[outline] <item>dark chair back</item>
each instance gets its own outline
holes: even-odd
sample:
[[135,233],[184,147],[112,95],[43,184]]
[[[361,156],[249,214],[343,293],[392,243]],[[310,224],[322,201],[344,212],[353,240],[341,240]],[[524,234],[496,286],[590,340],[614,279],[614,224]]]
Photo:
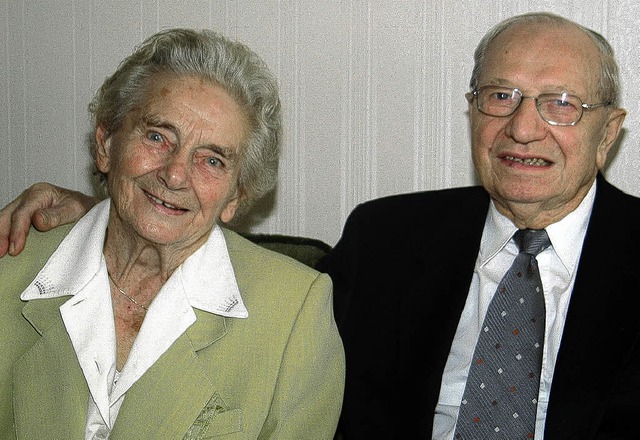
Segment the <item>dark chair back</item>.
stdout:
[[283,254],[293,258],[311,267],[315,267],[318,261],[324,256],[331,251],[331,246],[320,240],[311,238],[272,234],[259,234],[243,233],[242,235],[249,240],[263,247]]

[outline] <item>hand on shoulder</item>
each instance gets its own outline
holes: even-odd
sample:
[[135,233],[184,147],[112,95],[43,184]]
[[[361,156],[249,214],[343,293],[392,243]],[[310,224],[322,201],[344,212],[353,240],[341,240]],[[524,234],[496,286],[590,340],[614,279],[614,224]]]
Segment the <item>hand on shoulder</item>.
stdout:
[[15,199],[6,206],[0,210],[0,258],[7,254],[15,256],[23,250],[31,224],[40,231],[47,231],[63,224],[70,223],[79,219],[96,204],[96,199],[79,192],[59,187],[48,183],[42,182],[33,185],[25,190]]

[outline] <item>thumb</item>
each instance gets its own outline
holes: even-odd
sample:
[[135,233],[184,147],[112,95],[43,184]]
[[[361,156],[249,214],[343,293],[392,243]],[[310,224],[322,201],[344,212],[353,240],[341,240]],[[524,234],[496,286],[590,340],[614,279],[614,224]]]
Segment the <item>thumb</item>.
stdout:
[[[77,220],[89,210],[90,206],[85,208],[82,203],[71,198],[64,200],[52,207],[38,209],[32,218],[33,226],[40,231],[45,232],[64,224],[71,223]],[[94,202],[93,199],[85,196],[86,199],[91,201],[91,207]]]
[[61,223],[60,208],[43,208],[37,210],[34,214],[32,218],[32,222],[35,228],[40,231],[45,232],[50,230],[60,225]]

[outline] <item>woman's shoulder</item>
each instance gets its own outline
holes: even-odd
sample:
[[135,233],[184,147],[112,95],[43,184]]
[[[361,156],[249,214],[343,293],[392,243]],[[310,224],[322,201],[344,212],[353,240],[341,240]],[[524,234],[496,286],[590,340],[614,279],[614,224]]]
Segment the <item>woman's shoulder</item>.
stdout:
[[313,268],[316,260],[331,250],[329,246],[316,240],[310,240],[297,237],[290,237],[270,235],[241,234],[223,228],[223,231],[231,259],[241,259],[259,263],[263,266],[276,266],[280,269],[317,276],[318,271]]
[[297,296],[302,299],[309,291],[313,285],[319,286],[320,290],[331,291],[331,282],[329,277],[295,259],[278,252],[265,248],[230,230],[224,229],[224,234],[229,254],[242,295],[249,294],[253,291],[260,291],[266,296],[268,291],[280,296],[285,290],[289,299]]
[[32,227],[27,238],[24,250],[18,255],[13,257],[8,255],[0,259],[0,275],[4,275],[11,274],[15,276],[33,272],[34,276],[44,265],[48,259],[67,235],[73,226],[73,224],[60,226],[48,232],[40,232]]
[[[7,255],[0,259],[0,301],[5,309],[5,319],[15,319],[16,316],[20,316],[20,311],[24,305],[20,298],[20,293],[29,285],[70,230],[73,225],[65,225],[48,232],[40,232],[32,228],[29,234],[24,250],[18,256],[11,256]],[[7,309],[13,310],[10,314]],[[9,325],[7,320],[4,325]]]

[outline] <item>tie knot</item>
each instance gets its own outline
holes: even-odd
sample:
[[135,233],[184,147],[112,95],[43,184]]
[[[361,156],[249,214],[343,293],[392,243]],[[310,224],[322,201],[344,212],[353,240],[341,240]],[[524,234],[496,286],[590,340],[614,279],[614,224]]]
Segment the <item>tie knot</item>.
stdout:
[[545,230],[523,229],[525,230],[519,230],[514,234],[514,239],[519,248],[520,252],[522,252],[536,256],[551,244],[548,236]]

